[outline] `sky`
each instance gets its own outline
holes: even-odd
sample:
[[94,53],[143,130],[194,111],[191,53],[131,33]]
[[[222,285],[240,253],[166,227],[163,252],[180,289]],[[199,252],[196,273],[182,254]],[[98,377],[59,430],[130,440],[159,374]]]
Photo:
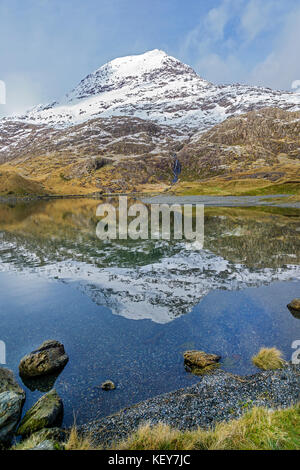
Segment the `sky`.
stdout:
[[[253,85],[261,85],[277,89],[291,90],[292,84],[297,88],[300,78],[300,0],[102,0],[0,0],[0,116],[23,112],[34,105],[53,101],[72,89],[85,76],[107,62],[117,57],[142,53],[152,49],[161,49],[190,65],[204,78],[215,83],[245,83]],[[6,85],[6,105],[1,104],[2,80]]]

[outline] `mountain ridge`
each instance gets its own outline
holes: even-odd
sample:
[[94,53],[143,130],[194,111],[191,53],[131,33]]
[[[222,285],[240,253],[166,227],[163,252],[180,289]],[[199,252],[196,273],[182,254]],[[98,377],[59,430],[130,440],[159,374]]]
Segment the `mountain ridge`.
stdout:
[[160,50],[154,50],[142,54],[115,59],[102,66],[91,74],[87,75],[76,87],[61,100],[45,105],[40,105],[23,115],[14,117],[13,119],[34,124],[38,123],[58,127],[66,127],[82,123],[97,117],[129,116],[152,120],[159,124],[164,124],[179,128],[187,133],[207,129],[221,122],[230,116],[269,106],[296,111],[300,110],[300,94],[273,90],[266,88],[239,84],[229,85],[215,85],[203,79],[189,66]]

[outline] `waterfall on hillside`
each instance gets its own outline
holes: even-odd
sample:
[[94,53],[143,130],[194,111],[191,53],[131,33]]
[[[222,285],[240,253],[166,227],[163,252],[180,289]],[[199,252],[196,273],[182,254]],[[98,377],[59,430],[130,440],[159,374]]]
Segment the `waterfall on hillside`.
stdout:
[[174,161],[173,168],[174,178],[172,182],[172,184],[175,184],[178,180],[179,176],[181,172],[181,164],[179,160],[178,159],[176,154],[173,155]]

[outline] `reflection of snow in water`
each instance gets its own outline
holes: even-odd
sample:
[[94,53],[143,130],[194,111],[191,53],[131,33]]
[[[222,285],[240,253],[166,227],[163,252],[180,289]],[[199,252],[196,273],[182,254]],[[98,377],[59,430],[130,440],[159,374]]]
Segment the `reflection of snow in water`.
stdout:
[[[109,307],[113,313],[132,319],[149,319],[158,323],[167,323],[182,314],[188,313],[208,292],[214,289],[225,289],[232,290],[269,283],[276,280],[300,280],[300,266],[294,265],[288,265],[283,268],[275,269],[268,268],[262,269],[250,269],[241,264],[234,264],[207,250],[198,250],[196,243],[183,245],[180,253],[167,257],[156,263],[134,268],[116,267],[97,268],[91,264],[81,262],[65,261],[27,269],[23,273],[30,272],[52,279],[59,279],[69,282],[75,282],[94,302]],[[16,269],[12,263],[0,264],[0,271]]]

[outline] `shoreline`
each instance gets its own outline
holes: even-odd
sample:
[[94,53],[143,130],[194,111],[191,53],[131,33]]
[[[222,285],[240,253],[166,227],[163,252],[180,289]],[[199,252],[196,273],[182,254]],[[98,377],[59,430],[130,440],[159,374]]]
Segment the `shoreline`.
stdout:
[[197,384],[152,398],[121,410],[114,414],[85,424],[78,427],[79,433],[90,438],[95,445],[110,445],[114,442],[124,440],[141,425],[147,423],[154,425],[162,422],[180,430],[194,430],[198,428],[209,429],[219,422],[232,420],[240,417],[254,406],[274,409],[279,408],[286,408],[300,401],[300,365],[293,365],[289,362],[285,368],[277,370],[260,372],[254,375],[242,377],[233,375],[222,370],[218,370],[210,375],[203,376]]
[[205,195],[191,196],[181,196],[160,194],[138,193],[110,193],[106,194],[68,195],[59,195],[5,196],[0,196],[0,204],[11,204],[26,203],[42,201],[46,201],[72,199],[90,199],[99,200],[107,198],[114,198],[124,196],[140,200],[146,204],[161,204],[165,203],[170,205],[175,203],[183,205],[184,204],[202,204],[206,207],[272,207],[283,208],[300,209],[300,201],[284,203],[279,202],[281,199],[283,201],[291,196],[286,194],[278,195],[250,196],[209,196]]

